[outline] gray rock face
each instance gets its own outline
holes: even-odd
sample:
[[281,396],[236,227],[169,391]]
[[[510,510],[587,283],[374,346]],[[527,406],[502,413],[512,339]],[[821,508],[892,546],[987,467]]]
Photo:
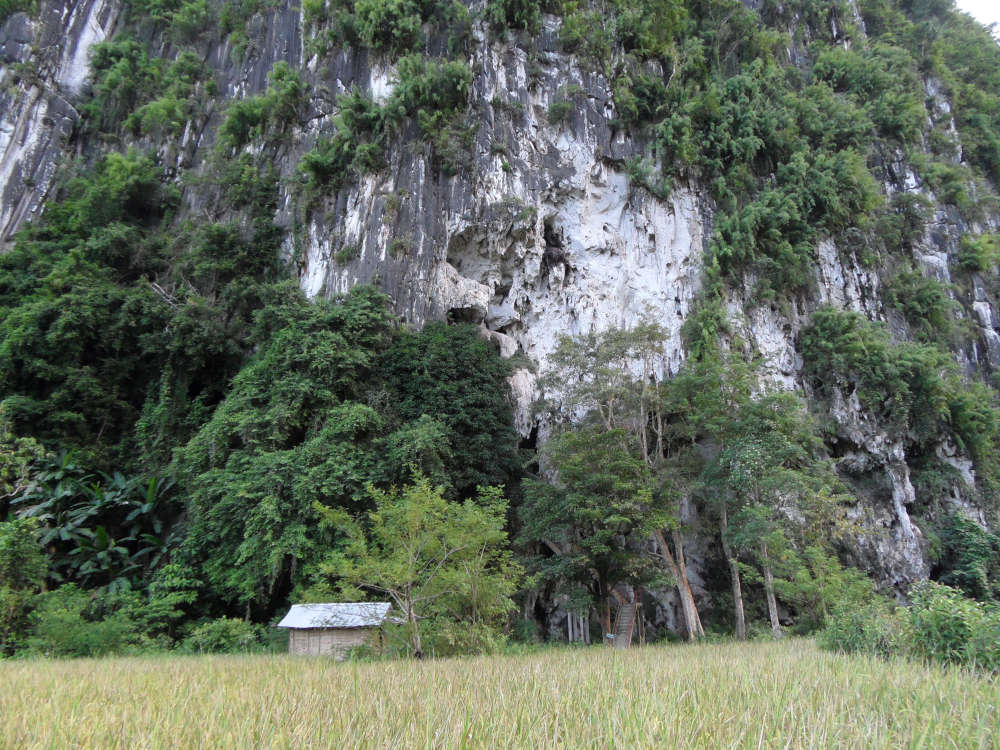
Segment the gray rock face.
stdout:
[[79,115],[73,104],[86,92],[89,69],[88,53],[94,44],[105,39],[113,30],[119,11],[117,0],[82,0],[66,3],[43,0],[38,18],[30,18],[23,13],[14,14],[0,28],[0,183],[0,250],[9,243],[15,231],[24,223],[38,216],[51,187],[59,163],[65,155]]
[[[665,202],[627,180],[624,161],[641,153],[644,146],[611,129],[613,110],[608,84],[602,77],[580,69],[550,44],[555,21],[550,21],[534,60],[521,48],[488,43],[482,28],[469,63],[475,75],[471,98],[478,126],[472,162],[459,176],[440,175],[427,152],[411,143],[392,150],[389,168],[332,197],[308,218],[301,250],[301,284],[310,295],[330,295],[375,280],[391,294],[401,315],[411,324],[446,318],[472,321],[504,335],[543,368],[560,335],[632,325],[646,317],[659,321],[670,334],[670,354],[661,367],[674,371],[683,358],[679,329],[699,289],[707,213],[698,191],[680,186]],[[393,70],[376,62],[368,66],[335,59],[336,80],[327,81],[332,92],[356,86],[384,98],[393,86]],[[549,123],[549,108],[571,90],[575,107],[566,123]],[[519,395],[532,390],[530,373],[523,371],[516,382]],[[347,245],[358,249],[353,259],[339,263],[335,253]],[[526,409],[518,414],[518,425],[526,435],[531,427]],[[308,67],[324,73],[315,60]]]
[[[467,61],[474,74],[469,104],[476,134],[468,164],[455,175],[442,174],[412,128],[394,137],[385,169],[326,197],[305,212],[290,186],[299,160],[320,133],[329,133],[338,95],[355,87],[384,102],[396,85],[393,65],[366,50],[341,50],[319,59],[307,52],[310,37],[297,8],[288,0],[252,20],[246,53],[236,62],[229,42],[203,45],[201,51],[225,101],[263,92],[272,66],[280,60],[300,70],[311,89],[310,109],[274,161],[284,180],[277,221],[288,229],[285,250],[309,296],[326,297],[362,283],[377,283],[391,295],[399,315],[414,326],[435,318],[475,322],[505,356],[523,354],[543,373],[559,337],[655,320],[667,330],[670,341],[659,372],[675,372],[685,357],[679,331],[700,290],[704,250],[713,225],[712,203],[703,185],[676,185],[667,200],[660,199],[628,179],[626,162],[647,152],[648,143],[613,127],[615,112],[609,82],[557,50],[558,19],[548,16],[538,38],[522,45],[497,41],[482,27],[474,28]],[[9,242],[14,231],[40,214],[60,161],[75,148],[92,155],[100,144],[71,142],[78,115],[73,103],[86,94],[88,50],[114,32],[119,12],[118,0],[44,0],[38,18],[15,14],[0,30],[0,242]],[[855,397],[841,395],[831,406],[845,462],[881,479],[881,488],[866,495],[853,514],[863,529],[856,554],[885,582],[901,590],[927,574],[922,535],[908,514],[915,495],[902,442],[868,420]],[[795,342],[813,309],[828,304],[894,323],[880,301],[883,269],[860,267],[827,238],[817,247],[814,290],[779,307],[753,299],[753,280],[729,292],[727,307],[736,342],[766,362],[763,386],[807,391]],[[948,210],[938,207],[913,257],[926,274],[947,280],[962,228]],[[200,121],[190,123],[179,144],[150,144],[168,166],[199,171],[224,107],[210,103]],[[981,331],[982,350],[964,353],[968,369],[1000,364],[997,301],[983,282],[976,283],[973,324]],[[518,429],[526,437],[537,428],[530,407],[539,390],[535,373],[521,368],[510,379]],[[697,595],[709,550],[695,539],[688,554]],[[185,213],[196,218],[213,199],[195,186],[184,190]],[[927,192],[902,165],[886,192]],[[679,608],[669,593],[658,599],[655,621],[672,626]],[[551,104],[568,98],[573,104],[566,120],[550,122]],[[951,111],[936,83],[927,82],[941,118]],[[972,507],[961,487],[954,488],[952,502]],[[946,458],[970,473],[967,460],[953,451]],[[995,217],[978,229],[999,225]]]

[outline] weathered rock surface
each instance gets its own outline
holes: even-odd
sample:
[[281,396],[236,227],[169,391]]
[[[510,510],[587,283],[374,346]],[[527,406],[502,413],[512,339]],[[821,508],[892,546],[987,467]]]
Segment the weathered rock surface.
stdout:
[[[388,154],[388,167],[303,210],[289,187],[301,154],[331,125],[336,96],[356,86],[384,102],[394,86],[393,66],[364,50],[339,50],[321,59],[310,55],[300,11],[287,0],[253,20],[247,54],[235,63],[229,43],[209,44],[203,51],[225,100],[263,92],[273,63],[281,60],[302,71],[312,90],[311,110],[275,159],[285,184],[277,219],[287,230],[286,252],[309,296],[329,296],[361,283],[377,283],[392,296],[398,314],[413,326],[435,318],[476,322],[506,358],[521,353],[543,373],[559,337],[655,320],[667,330],[670,340],[660,373],[675,372],[685,356],[679,331],[700,289],[703,258],[713,219],[712,203],[702,185],[677,185],[665,201],[629,180],[625,162],[646,152],[645,143],[613,127],[614,107],[608,81],[557,50],[557,19],[547,16],[542,33],[529,45],[500,42],[475,27],[468,62],[474,74],[470,103],[476,138],[468,165],[455,176],[443,175],[412,131],[399,134]],[[114,32],[119,10],[116,0],[44,0],[38,18],[15,14],[0,30],[0,243],[40,214],[59,163],[75,151],[98,151],[101,145],[72,140],[79,116],[74,105],[87,90],[87,50]],[[841,442],[841,464],[882,479],[882,489],[868,493],[853,514],[866,531],[858,539],[858,555],[885,582],[902,590],[928,573],[923,537],[908,512],[915,496],[903,444],[867,418],[854,395],[839,395],[830,408]],[[752,280],[730,292],[727,306],[736,342],[765,359],[767,385],[805,391],[795,339],[812,311],[825,303],[894,323],[880,301],[881,269],[860,267],[828,239],[818,246],[814,290],[780,305],[754,300]],[[948,210],[938,207],[913,255],[925,272],[947,281],[962,227]],[[997,301],[985,283],[977,282],[971,307],[982,345],[963,355],[968,369],[1000,365]],[[190,123],[177,150],[159,149],[171,167],[198,169],[213,140],[222,107],[208,106],[201,121]],[[510,379],[518,429],[525,438],[538,432],[530,406],[539,393],[535,372],[520,367]],[[886,192],[926,192],[913,175],[902,168]],[[708,552],[693,541],[689,556],[696,595]],[[186,213],[196,217],[211,198],[190,187],[184,195]],[[668,592],[653,620],[672,626],[679,611]],[[551,103],[568,96],[574,104],[566,121],[550,123]],[[927,81],[928,96],[938,102],[939,115],[950,116],[947,101],[933,81]],[[972,479],[967,459],[953,452],[946,457]],[[948,502],[974,509],[959,485]]]
[[67,3],[43,0],[38,18],[30,18],[24,13],[16,13],[0,27],[0,250],[22,224],[38,216],[49,193],[58,166],[67,154],[70,139],[79,116],[74,104],[86,93],[89,71],[88,55],[92,45],[106,38],[113,31],[119,12],[118,0],[83,0]]

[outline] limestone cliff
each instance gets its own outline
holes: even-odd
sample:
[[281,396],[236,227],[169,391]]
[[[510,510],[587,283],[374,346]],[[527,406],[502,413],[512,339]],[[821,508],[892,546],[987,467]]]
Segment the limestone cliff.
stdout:
[[[319,54],[314,44],[319,32],[289,0],[251,15],[239,51],[231,39],[209,29],[189,45],[212,72],[216,88],[176,138],[126,134],[122,143],[105,143],[80,127],[77,104],[88,96],[88,54],[94,44],[129,29],[117,0],[42,0],[36,15],[14,14],[0,28],[0,238],[5,243],[43,211],[62,164],[75,157],[90,161],[107,148],[152,150],[175,175],[204,170],[228,103],[264,92],[274,63],[283,61],[299,72],[308,87],[308,106],[283,140],[268,148],[251,143],[244,150],[272,161],[279,173],[281,191],[276,219],[285,231],[284,251],[307,294],[326,297],[362,283],[377,283],[392,296],[397,314],[414,326],[436,318],[480,323],[505,356],[521,355],[535,367],[519,369],[511,379],[518,429],[526,439],[539,432],[530,408],[557,338],[652,319],[668,330],[670,345],[660,373],[674,373],[686,355],[680,331],[702,289],[704,261],[717,210],[709,189],[695,178],[675,182],[668,194],[642,184],[629,170],[650,153],[649,136],[621,126],[611,80],[559,43],[560,17],[545,14],[537,35],[496,34],[485,20],[473,20],[462,58],[472,71],[467,114],[473,135],[466,164],[454,174],[439,168],[412,123],[392,139],[382,168],[312,200],[303,200],[296,178],[300,157],[333,127],[339,96],[355,88],[385,103],[398,83],[393,57],[350,45]],[[858,479],[859,505],[851,512],[866,531],[858,538],[857,555],[882,581],[901,590],[930,572],[926,541],[910,514],[914,491],[904,441],[868,416],[853,393],[838,393],[827,409],[834,426],[830,447],[844,472]],[[814,285],[780,300],[756,299],[753,277],[727,287],[728,344],[763,358],[768,383],[814,396],[802,374],[796,339],[812,312],[824,304],[857,311],[905,338],[908,324],[881,296],[890,268],[861,263],[829,236],[815,248]],[[931,217],[912,246],[912,259],[926,275],[949,283],[963,235],[1000,228],[1000,217],[988,212],[972,225],[910,169],[902,154],[886,154],[883,192],[926,197]],[[1000,361],[996,286],[976,274],[968,294],[956,289],[957,314],[972,331],[957,356],[967,372],[990,372]],[[971,462],[953,445],[940,445],[939,454],[961,472],[943,499],[989,520],[973,503]],[[184,185],[182,214],[194,218],[216,210],[217,196],[190,181]],[[932,75],[925,78],[927,116],[952,129],[949,101]],[[140,38],[158,55],[174,59],[181,48],[155,28],[139,30]],[[694,544],[689,556],[696,593],[704,572],[706,548]],[[660,618],[671,624],[676,616],[668,594]],[[566,117],[552,117],[553,104],[571,102]],[[805,41],[789,47],[789,60],[805,53]],[[432,34],[430,46],[446,43]]]

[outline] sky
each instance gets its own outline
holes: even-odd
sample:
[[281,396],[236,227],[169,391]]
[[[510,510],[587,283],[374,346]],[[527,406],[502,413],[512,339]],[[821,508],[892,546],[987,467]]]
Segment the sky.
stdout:
[[968,13],[985,25],[989,25],[993,23],[1000,23],[1000,2],[997,0],[956,0],[956,4],[959,9]]

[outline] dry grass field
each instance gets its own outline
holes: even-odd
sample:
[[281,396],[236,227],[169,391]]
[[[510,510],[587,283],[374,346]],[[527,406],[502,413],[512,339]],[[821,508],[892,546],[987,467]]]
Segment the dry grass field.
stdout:
[[628,651],[559,649],[527,655],[429,661],[337,664],[324,658],[275,656],[162,657],[67,661],[12,661],[0,663],[0,747],[18,750],[84,748],[465,748],[862,748],[1000,748],[1000,682],[964,671],[835,655],[819,651],[810,640],[792,640],[780,643],[645,647]]

